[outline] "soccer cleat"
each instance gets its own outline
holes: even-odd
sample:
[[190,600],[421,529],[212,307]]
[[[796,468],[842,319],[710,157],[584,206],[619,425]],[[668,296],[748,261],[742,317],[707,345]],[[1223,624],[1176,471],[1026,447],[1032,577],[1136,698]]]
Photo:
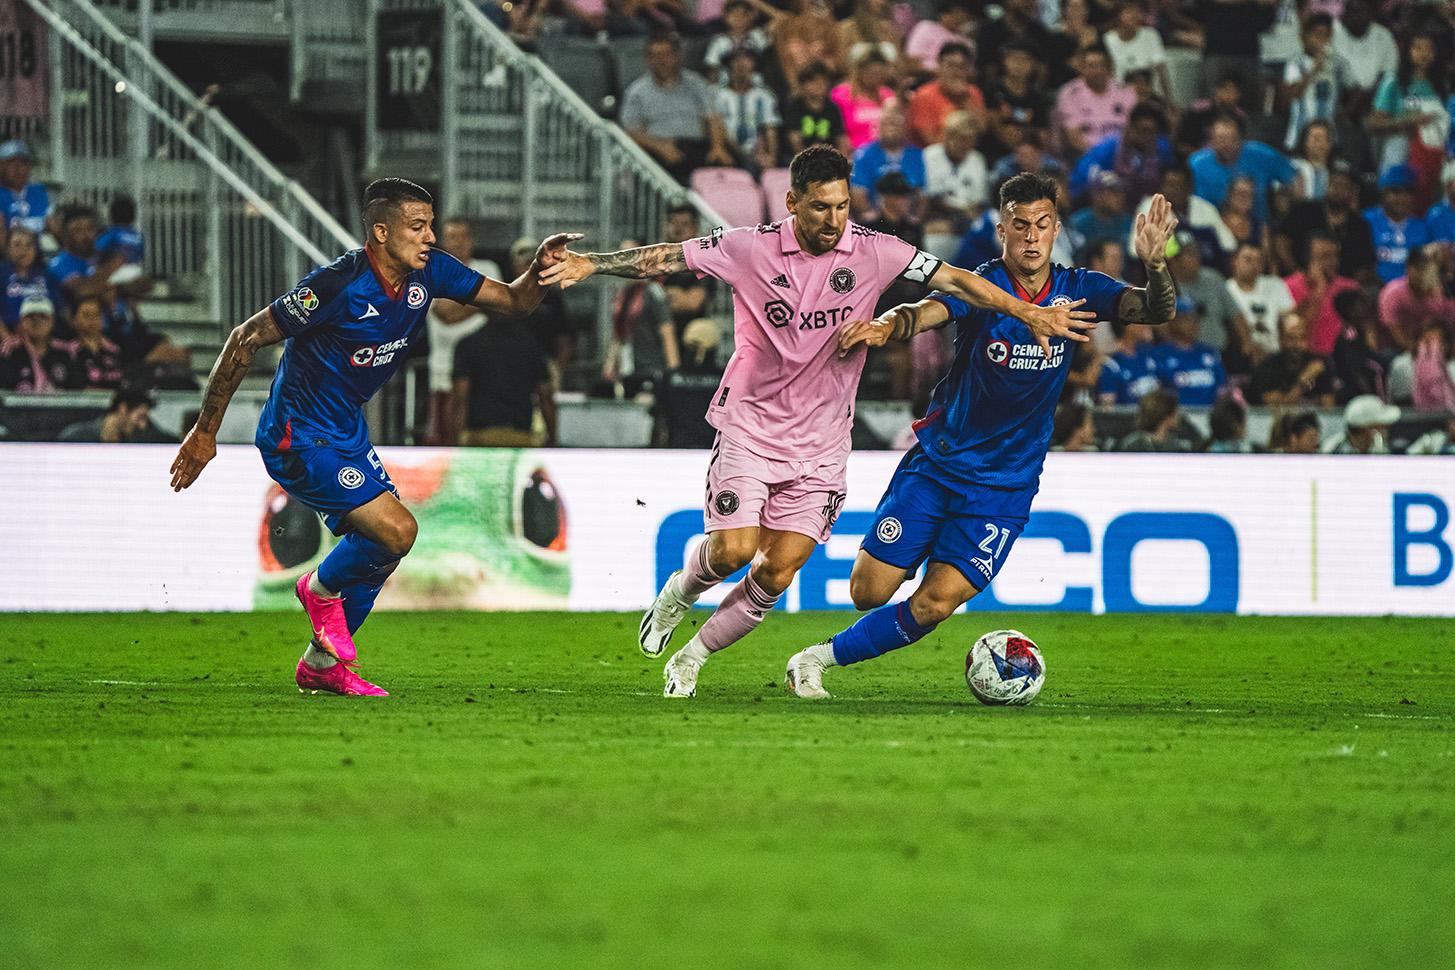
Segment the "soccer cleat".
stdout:
[[695,688],[700,665],[690,659],[683,656],[684,651],[679,651],[668,660],[664,668],[664,678],[665,684],[663,692],[664,697],[695,697]]
[[314,573],[310,572],[300,577],[295,586],[296,596],[305,609],[313,628],[314,638],[321,648],[345,663],[353,661],[356,657],[356,649],[348,629],[342,598],[329,599],[312,594],[308,587]]
[[642,618],[639,634],[639,647],[647,657],[654,658],[659,657],[669,643],[675,630],[692,604],[668,593],[673,581],[682,573],[678,570],[672,574]]
[[785,675],[785,685],[800,697],[808,699],[825,699],[831,696],[822,686],[822,677],[825,667],[822,661],[806,649],[791,657],[787,664]]
[[364,680],[354,673],[348,664],[340,662],[325,670],[316,670],[300,658],[296,672],[296,682],[301,692],[317,693],[323,691],[349,696],[388,696],[388,692],[382,688]]

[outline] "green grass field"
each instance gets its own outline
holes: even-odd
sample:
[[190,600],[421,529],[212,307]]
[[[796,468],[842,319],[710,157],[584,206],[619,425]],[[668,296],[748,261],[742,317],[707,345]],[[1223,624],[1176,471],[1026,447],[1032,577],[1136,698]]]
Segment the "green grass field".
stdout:
[[[635,651],[636,614],[377,614],[359,637],[364,675],[394,692],[381,701],[298,694],[291,677],[306,626],[300,615],[0,615],[0,967],[779,968],[795,967],[1194,968],[1448,968],[1455,964],[1455,644],[1449,620],[1013,615],[957,617],[921,643],[876,662],[827,674],[833,701],[801,702],[778,686],[788,654],[840,627],[852,614],[779,615],[704,669],[695,700],[663,700],[659,666]],[[1017,625],[1041,644],[1049,670],[1046,690],[1029,709],[984,709],[964,689],[963,653],[981,630]]]

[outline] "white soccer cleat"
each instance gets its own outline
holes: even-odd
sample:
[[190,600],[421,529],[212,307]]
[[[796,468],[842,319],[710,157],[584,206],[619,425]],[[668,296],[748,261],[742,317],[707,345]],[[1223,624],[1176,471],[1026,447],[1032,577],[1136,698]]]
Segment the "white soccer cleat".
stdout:
[[810,648],[797,653],[788,661],[785,674],[785,685],[802,699],[825,699],[832,696],[822,687],[822,676],[826,665],[817,657],[812,654]]
[[678,570],[672,574],[642,618],[639,634],[639,647],[647,657],[656,658],[662,654],[669,643],[675,630],[692,604],[671,593],[673,584],[682,571]]
[[686,647],[672,656],[664,667],[664,684],[663,697],[694,697],[700,664],[685,656]]

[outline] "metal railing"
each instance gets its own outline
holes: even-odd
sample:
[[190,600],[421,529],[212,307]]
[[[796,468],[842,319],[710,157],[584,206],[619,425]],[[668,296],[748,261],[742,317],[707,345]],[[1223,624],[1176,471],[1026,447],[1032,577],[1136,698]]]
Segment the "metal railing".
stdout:
[[24,0],[50,24],[51,116],[48,133],[52,179],[63,186],[65,198],[103,206],[119,193],[133,196],[149,245],[146,268],[202,298],[224,332],[294,284],[304,273],[361,244],[294,181],[285,177],[218,112],[209,106],[210,94],[195,95],[138,41],[126,35],[88,0]]

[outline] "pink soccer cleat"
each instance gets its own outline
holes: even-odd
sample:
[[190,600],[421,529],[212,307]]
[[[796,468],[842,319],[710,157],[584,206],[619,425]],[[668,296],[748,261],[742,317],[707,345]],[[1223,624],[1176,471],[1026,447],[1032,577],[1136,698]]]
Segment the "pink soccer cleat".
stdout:
[[382,688],[360,678],[347,664],[340,662],[325,670],[318,670],[308,665],[304,660],[300,659],[296,673],[296,682],[301,692],[313,692],[325,691],[347,696],[388,696],[388,692]]
[[356,657],[356,649],[349,632],[344,613],[342,598],[328,599],[312,594],[308,587],[314,574],[310,572],[299,578],[295,588],[296,594],[312,624],[314,637],[322,649],[344,662],[352,662]]

